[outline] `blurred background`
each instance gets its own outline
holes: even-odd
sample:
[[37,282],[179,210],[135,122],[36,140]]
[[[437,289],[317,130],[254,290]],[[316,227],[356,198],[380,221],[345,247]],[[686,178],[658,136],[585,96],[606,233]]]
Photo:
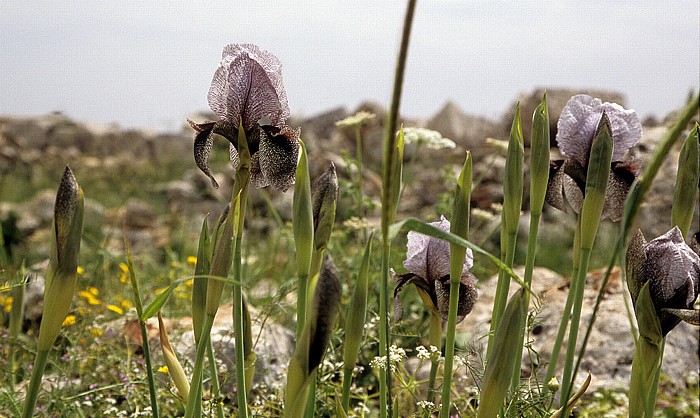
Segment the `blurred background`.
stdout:
[[[59,111],[74,119],[105,124],[115,123],[124,128],[150,128],[160,131],[179,131],[186,115],[208,110],[206,95],[224,44],[253,42],[277,55],[283,63],[283,74],[292,114],[307,117],[342,105],[352,109],[367,99],[388,106],[405,2],[360,0],[351,2],[259,1],[152,2],[134,1],[32,1],[0,3],[0,115],[36,115]],[[682,105],[691,89],[697,90],[700,77],[700,7],[698,1],[579,1],[544,2],[531,0],[519,1],[418,1],[401,110],[407,118],[428,118],[450,100],[468,113],[498,119],[517,96],[537,87],[610,90],[625,94],[627,106],[637,110],[641,117],[662,117]]]

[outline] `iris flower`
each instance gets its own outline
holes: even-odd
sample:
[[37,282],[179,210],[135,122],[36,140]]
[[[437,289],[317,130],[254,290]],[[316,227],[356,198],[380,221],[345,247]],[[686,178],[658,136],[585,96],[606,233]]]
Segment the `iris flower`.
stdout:
[[684,241],[679,227],[675,227],[665,234],[647,242],[639,230],[629,245],[626,258],[628,287],[633,301],[636,304],[640,292],[645,283],[649,282],[649,291],[660,325],[663,337],[683,320],[694,325],[700,325],[700,311],[693,309],[693,305],[699,293],[700,279],[700,257]]
[[284,123],[290,114],[281,73],[281,63],[274,55],[252,44],[232,44],[224,48],[221,61],[214,75],[208,95],[209,107],[220,119],[197,124],[188,120],[191,127],[197,132],[194,144],[195,164],[211,179],[213,186],[219,188],[211,173],[207,163],[213,144],[213,134],[221,135],[230,142],[230,158],[235,171],[238,166],[238,130],[242,127],[245,133],[251,155],[251,183],[259,189],[270,185],[285,192],[293,184],[298,156],[300,130],[291,128]]
[[626,110],[617,104],[605,102],[587,95],[576,95],[571,98],[563,110],[558,123],[558,130],[556,139],[559,149],[566,159],[550,161],[550,177],[545,201],[559,210],[567,211],[566,201],[578,214],[581,210],[585,189],[589,158],[593,140],[603,113],[608,117],[613,137],[613,150],[611,170],[602,217],[618,222],[622,217],[623,204],[631,185],[637,174],[636,161],[622,161],[628,150],[639,142],[641,135],[641,125],[634,110]]
[[[394,291],[395,313],[395,319],[400,320],[403,311],[399,299],[399,294],[407,284],[414,284],[425,304],[433,311],[438,314],[443,321],[447,321],[449,308],[450,278],[450,246],[447,241],[428,236],[412,231],[408,235],[406,259],[402,264],[410,273],[399,275],[392,270],[392,275],[399,283]],[[461,322],[471,311],[477,298],[476,279],[469,271],[473,264],[473,258],[471,250],[467,249],[460,284],[457,323]],[[445,231],[450,231],[450,222],[442,216],[441,220],[429,224]]]

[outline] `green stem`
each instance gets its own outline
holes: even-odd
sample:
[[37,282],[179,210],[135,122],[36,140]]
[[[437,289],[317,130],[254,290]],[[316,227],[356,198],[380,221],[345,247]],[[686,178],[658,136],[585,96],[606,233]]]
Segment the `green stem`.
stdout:
[[304,415],[305,418],[314,418],[315,408],[316,396],[317,378],[316,380],[317,371],[313,371],[311,378],[311,382],[309,386],[309,394],[307,398],[307,402]]
[[42,350],[37,352],[33,368],[30,382],[25,400],[22,418],[31,418],[33,415],[44,372],[50,350]]
[[243,305],[241,265],[241,248],[242,234],[246,208],[249,176],[244,176],[243,183],[241,190],[241,208],[235,243],[233,262],[233,270],[234,282],[233,286],[234,308],[234,333],[236,345],[235,353],[236,357],[237,399],[238,401],[238,416],[242,418],[247,418],[248,414],[247,407],[247,392],[245,374],[245,349],[243,325]]
[[663,356],[665,349],[665,343],[666,341],[664,337],[661,343],[660,348],[660,352],[658,355],[658,362],[655,367],[654,377],[651,383],[651,387],[649,388],[646,407],[646,417],[653,418],[656,405],[656,397],[658,390],[658,385],[660,377],[661,369],[661,365],[663,360]]
[[442,394],[442,408],[440,411],[440,418],[448,418],[450,413],[451,400],[452,376],[454,353],[456,321],[457,317],[457,310],[459,303],[459,292],[461,275],[455,275],[451,274],[450,285],[450,295],[447,327],[445,349],[445,358]]
[[383,243],[382,260],[382,279],[380,283],[380,298],[379,309],[380,313],[379,348],[379,353],[380,357],[385,358],[387,367],[379,369],[380,403],[380,418],[387,418],[390,416],[391,402],[391,375],[389,372],[389,348],[390,342],[388,326],[388,287],[390,242],[388,238],[388,231],[384,231],[382,239]]
[[[220,385],[218,376],[218,372],[216,362],[213,351],[213,347],[211,339],[209,339],[209,343],[207,347],[207,354],[209,365],[209,369],[211,380],[211,389],[212,395],[218,398],[221,394],[220,393]],[[222,402],[218,401],[216,403],[216,410],[217,418],[224,418],[224,414]]]
[[[531,288],[537,245],[537,240],[539,225],[541,214],[533,212],[531,214],[525,270],[523,280]],[[518,354],[515,360],[515,366],[513,372],[512,392],[515,393],[520,382],[520,377],[522,360],[522,356]],[[520,330],[520,340],[519,338],[520,349],[515,352],[521,354],[524,345],[525,331],[528,325],[526,316],[519,326]],[[526,309],[529,309],[530,297],[530,292],[526,292],[524,297]],[[536,377],[534,369],[532,373]]]
[[[510,277],[502,270],[500,270],[498,280],[495,297],[487,349],[487,359],[492,349],[494,335],[503,315],[507,303],[510,284]],[[516,245],[517,243],[517,230],[508,234],[501,234],[502,237],[506,235],[506,248],[504,260],[505,264],[509,267],[513,266]]]
[[544,382],[548,383],[554,375],[557,366],[558,358],[566,331],[568,327],[573,302],[574,294],[577,292],[576,287],[577,283],[575,279],[578,275],[578,269],[580,261],[580,238],[581,230],[580,219],[578,219],[573,241],[573,268],[570,281],[570,287],[556,338],[553,346],[549,364],[547,368]]
[[[388,293],[390,240],[388,234],[389,226],[395,218],[395,201],[399,190],[394,190],[395,178],[398,173],[393,172],[397,140],[395,135],[397,124],[411,29],[414,15],[416,0],[409,0],[404,20],[402,35],[396,69],[394,75],[394,85],[391,103],[387,117],[385,135],[383,167],[382,208],[382,274],[380,286],[380,356],[385,356],[388,367],[389,361],[389,349],[390,345],[388,315],[389,291]],[[387,418],[391,415],[392,407],[391,384],[391,374],[380,368],[380,418]]]
[[190,385],[191,390],[186,407],[185,414],[185,418],[192,418],[195,416],[201,416],[202,387],[203,368],[204,358],[207,350],[206,348],[210,342],[210,335],[215,316],[207,313],[203,319],[201,334],[198,340],[195,362]]
[[341,406],[346,415],[347,415],[349,409],[350,399],[350,395],[352,379],[352,373],[354,369],[354,364],[344,364],[343,384],[342,389],[342,395]]
[[[591,252],[591,248],[581,248],[581,260],[576,279],[576,285],[573,303],[570,328],[563,374],[562,376],[560,406],[565,408],[572,387],[574,383],[575,378],[572,374],[578,333],[580,321],[585,283]],[[566,416],[566,410],[563,415]]]
[[[431,311],[429,331],[429,345],[436,347],[440,350],[442,343],[442,320],[438,314]],[[427,401],[434,403],[436,394],[435,387],[435,383],[439,366],[439,358],[434,358],[431,354],[431,366],[428,384]],[[429,351],[431,351],[429,346]]]
[[150,401],[152,406],[153,416],[155,418],[159,416],[155,383],[149,345],[146,324],[145,320],[139,320],[140,323],[143,346],[147,375],[148,387],[149,385]]
[[629,417],[643,417],[652,418],[656,401],[656,395],[658,383],[657,377],[660,373],[660,369],[662,361],[665,343],[665,339],[661,340],[658,344],[642,337],[637,340],[635,354],[632,365],[632,373],[630,385],[629,402]]

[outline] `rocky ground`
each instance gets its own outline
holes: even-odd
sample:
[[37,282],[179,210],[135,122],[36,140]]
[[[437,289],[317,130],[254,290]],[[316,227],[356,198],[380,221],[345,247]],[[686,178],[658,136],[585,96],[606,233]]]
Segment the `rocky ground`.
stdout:
[[[213,165],[222,188],[214,191],[205,176],[196,169],[192,156],[193,131],[184,122],[182,132],[168,134],[120,129],[116,126],[100,127],[71,120],[59,114],[31,117],[0,116],[0,217],[6,234],[28,242],[37,261],[47,258],[46,238],[51,222],[56,180],[63,165],[69,163],[86,190],[86,230],[100,230],[107,238],[105,244],[121,250],[123,237],[127,236],[135,250],[164,247],[171,238],[174,218],[198,224],[206,213],[218,214],[228,197],[231,169],[224,163]],[[404,126],[417,126],[437,130],[457,144],[454,150],[421,150],[402,197],[399,217],[408,215],[431,220],[436,217],[435,207],[449,187],[443,179],[445,170],[456,172],[462,164],[466,149],[472,151],[477,176],[482,179],[473,195],[472,206],[498,221],[496,204],[501,202],[504,152],[488,142],[486,138],[507,139],[513,113],[509,110],[500,121],[467,114],[452,103],[448,103],[428,120],[403,120]],[[363,128],[364,192],[375,201],[379,201],[382,129],[386,109],[367,102],[352,112],[342,107],[309,118],[293,118],[288,124],[300,127],[311,159],[312,176],[319,174],[331,160],[335,163],[341,178],[350,178],[349,166],[338,150],[346,150],[353,156],[355,144],[354,131],[336,127],[335,122],[360,110],[371,111],[378,116]],[[628,383],[633,349],[624,302],[625,292],[616,272],[608,288],[581,372],[592,371],[594,387],[623,387]],[[670,210],[679,150],[677,145],[664,164],[635,225],[649,238],[660,235],[670,229]],[[700,356],[697,329],[682,324],[669,335],[663,371],[680,385],[697,378]],[[544,268],[535,271],[535,290],[545,296],[545,307],[539,318],[544,324],[558,324],[568,288],[567,278]],[[259,365],[275,371],[270,362],[286,365],[294,336],[282,327],[273,327],[262,333],[261,343],[270,353],[258,355]],[[481,280],[480,300],[475,310],[459,328],[467,338],[478,338],[487,331],[495,280]],[[674,117],[670,115],[664,121],[646,120],[641,144],[632,152],[644,168],[655,146],[666,132]],[[547,207],[543,219],[543,238],[556,240],[563,225],[572,223],[572,217]],[[579,91],[548,90],[548,96],[553,147],[558,117],[568,98]],[[542,91],[519,97],[527,148],[532,112],[541,99]],[[111,197],[104,190],[95,194],[87,186],[98,188],[110,181],[134,183],[134,191],[129,196]],[[533,347],[547,358],[555,330],[551,325],[543,325],[533,337]],[[589,276],[582,323],[587,323],[601,272],[597,271]],[[274,205],[285,220],[291,217],[291,194],[271,193]],[[130,174],[135,166],[145,170],[166,171],[154,184],[141,184],[142,179]],[[591,92],[599,98],[624,104],[624,98],[616,92]],[[230,326],[222,319],[220,334],[222,344],[231,342]],[[406,161],[410,162],[415,149],[412,145],[406,148]],[[264,198],[253,194],[254,205],[265,206]],[[378,211],[368,213],[369,222],[378,223]],[[16,184],[37,190],[23,194]],[[168,171],[164,168],[179,161],[180,168]],[[210,115],[193,115],[195,121],[209,119]],[[349,199],[339,205],[339,213],[344,213],[342,206],[352,204]],[[523,372],[527,373],[533,365],[525,363]],[[221,162],[227,155],[224,146],[222,156],[216,157]],[[36,176],[40,166],[46,178]],[[693,225],[699,225],[697,207]],[[559,266],[558,271],[566,271],[569,267]]]

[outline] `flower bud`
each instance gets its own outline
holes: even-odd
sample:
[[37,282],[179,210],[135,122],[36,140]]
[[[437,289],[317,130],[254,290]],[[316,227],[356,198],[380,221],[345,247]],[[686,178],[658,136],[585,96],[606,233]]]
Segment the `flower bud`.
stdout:
[[62,323],[69,311],[76,285],[78,261],[83,224],[84,205],[83,194],[71,170],[66,166],[56,197],[54,213],[53,238],[51,245],[51,254],[48,271],[46,277],[44,300],[44,308],[37,346],[37,350],[49,350],[57,337]]

